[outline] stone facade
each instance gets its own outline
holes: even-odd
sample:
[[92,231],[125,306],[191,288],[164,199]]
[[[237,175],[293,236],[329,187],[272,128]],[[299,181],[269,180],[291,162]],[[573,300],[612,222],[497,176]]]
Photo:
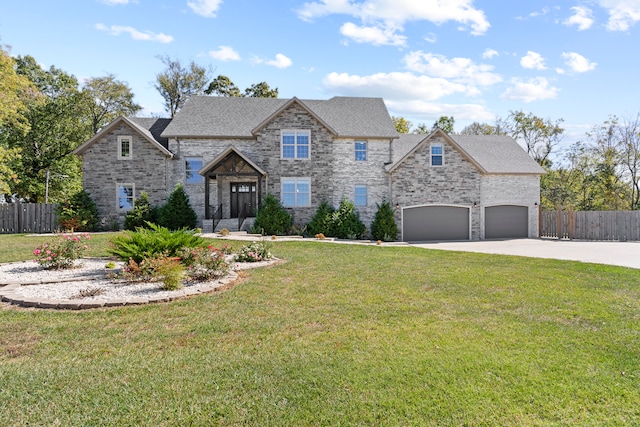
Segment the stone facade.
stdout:
[[[398,168],[391,172],[391,198],[392,204],[405,208],[426,205],[448,205],[466,207],[472,207],[480,203],[481,175],[474,165],[441,137],[436,137],[422,143]],[[471,210],[471,235],[474,240],[481,238],[481,222],[480,213],[477,207]],[[443,145],[443,166],[431,166],[431,155],[430,148],[432,143],[439,143]],[[396,214],[396,223],[401,225],[401,209],[397,209]]]
[[[100,139],[100,143],[93,144],[84,152],[82,165],[83,177],[83,187],[91,196],[96,203],[100,220],[104,225],[116,220],[122,225],[126,211],[118,209],[117,202],[117,184],[134,184],[134,198],[138,197],[143,190],[148,194],[151,205],[160,205],[166,201],[168,192],[168,163],[172,161],[149,141],[132,128],[125,124],[121,124],[107,133]],[[131,152],[131,159],[118,159],[118,136],[128,136],[132,137]]]

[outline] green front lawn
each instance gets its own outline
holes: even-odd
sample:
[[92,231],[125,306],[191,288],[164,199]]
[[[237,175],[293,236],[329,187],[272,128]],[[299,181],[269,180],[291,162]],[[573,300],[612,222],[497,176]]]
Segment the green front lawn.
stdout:
[[[244,281],[230,290],[165,304],[77,312],[0,308],[0,418],[2,425],[151,425],[155,426],[216,425],[296,426],[307,425],[461,426],[494,425],[536,426],[563,425],[636,425],[640,423],[640,270],[590,264],[408,248],[347,245],[313,242],[275,242],[272,252],[287,262],[277,266],[250,271]],[[0,237],[0,248],[22,239]],[[0,262],[17,259],[9,251],[0,253]]]

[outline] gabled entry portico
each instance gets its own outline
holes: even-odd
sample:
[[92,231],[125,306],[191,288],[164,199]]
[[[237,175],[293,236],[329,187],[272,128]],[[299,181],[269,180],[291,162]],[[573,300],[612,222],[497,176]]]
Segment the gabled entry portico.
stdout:
[[[268,175],[244,154],[233,146],[230,146],[222,152],[198,171],[205,179],[205,219],[212,219],[216,213],[221,218],[237,218],[241,216],[253,216],[253,212],[260,202],[262,198],[263,179]],[[211,180],[216,182],[216,200],[211,200]]]

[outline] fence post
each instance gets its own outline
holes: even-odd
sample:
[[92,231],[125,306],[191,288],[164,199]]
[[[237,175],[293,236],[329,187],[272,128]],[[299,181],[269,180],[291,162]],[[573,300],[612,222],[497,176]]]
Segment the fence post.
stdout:
[[562,206],[558,205],[557,209],[556,222],[556,228],[557,238],[560,240],[562,237]]
[[570,240],[573,240],[574,234],[574,229],[575,225],[574,218],[574,211],[572,206],[570,206],[569,211],[569,225],[568,236]]

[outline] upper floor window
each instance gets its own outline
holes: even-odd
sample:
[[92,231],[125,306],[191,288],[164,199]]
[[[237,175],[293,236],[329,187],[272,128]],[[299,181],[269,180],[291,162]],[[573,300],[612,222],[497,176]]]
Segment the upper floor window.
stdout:
[[444,156],[443,145],[439,143],[433,143],[435,144],[431,144],[430,151],[431,149],[431,166],[443,166],[444,164]]
[[283,159],[310,159],[310,131],[291,131],[287,130],[281,132],[281,155]]
[[367,186],[365,185],[355,185],[355,206],[367,206]]
[[358,161],[366,161],[367,159],[367,141],[355,141],[355,160]]
[[202,168],[203,164],[202,157],[185,157],[185,182],[188,184],[199,184],[204,182],[204,177],[197,172]]
[[286,207],[306,207],[310,206],[310,178],[282,178],[281,191],[281,197],[282,205]]
[[118,159],[132,159],[132,140],[131,136],[118,136],[117,140],[118,142]]

